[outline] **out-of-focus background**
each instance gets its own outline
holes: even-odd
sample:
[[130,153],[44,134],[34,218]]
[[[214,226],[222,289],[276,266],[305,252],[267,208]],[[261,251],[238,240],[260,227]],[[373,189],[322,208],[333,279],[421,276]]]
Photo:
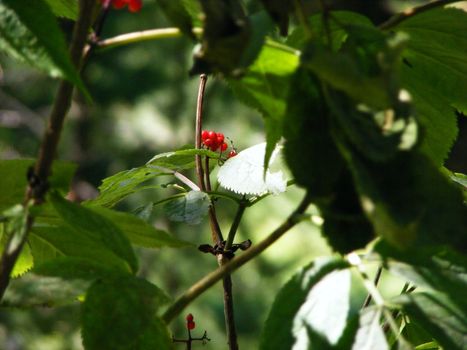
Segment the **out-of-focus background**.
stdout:
[[[80,95],[75,97],[60,145],[59,158],[76,162],[79,166],[73,188],[75,195],[82,199],[93,198],[102,179],[119,171],[142,165],[153,156],[194,142],[194,120],[198,79],[188,77],[193,43],[186,38],[172,38],[130,45],[94,53],[85,69],[85,80],[94,100],[93,104],[86,103]],[[301,266],[318,256],[329,254],[330,250],[320,235],[318,225],[303,222],[261,256],[233,275],[236,318],[241,349],[253,349],[257,347],[259,335],[274,297],[281,285]],[[0,159],[35,158],[57,85],[57,82],[0,54]],[[49,350],[82,349],[79,331],[79,303],[59,308],[0,309],[0,350]],[[221,78],[209,78],[205,101],[204,128],[222,132],[233,140],[239,150],[265,140],[261,115],[239,103]],[[141,268],[140,274],[156,284],[173,296],[178,295],[200,278],[217,267],[215,259],[192,248],[154,250],[138,249]],[[250,238],[254,243],[259,241],[280,223],[295,206],[301,195],[301,190],[293,188],[280,196],[268,198],[247,212],[239,230],[238,240]],[[194,315],[197,326],[195,336],[206,330],[212,340],[203,349],[226,349],[221,285],[216,285],[185,310]],[[131,14],[124,10],[111,12],[103,30],[103,38],[129,32],[170,26],[154,0],[143,0],[144,6],[139,14]],[[369,16],[376,23],[380,23],[394,13],[424,1],[353,1],[333,1],[336,7],[359,11]],[[209,228],[206,221],[196,227],[169,222],[157,208],[152,215],[153,224],[181,238],[197,244],[210,243]],[[135,195],[119,205],[117,209],[130,211],[142,205],[159,200],[171,193],[166,189]],[[465,172],[466,136],[464,125],[453,155],[448,163],[452,170]],[[236,209],[232,203],[219,201],[218,211],[222,229],[227,231]],[[170,326],[175,337],[184,337],[184,316]],[[383,277],[383,287],[387,293],[399,288],[400,282]],[[258,1],[245,1],[245,5],[252,10],[259,8]],[[64,20],[61,25],[68,33],[72,25]],[[313,12],[316,1],[305,1]],[[203,348],[199,343],[194,348]]]

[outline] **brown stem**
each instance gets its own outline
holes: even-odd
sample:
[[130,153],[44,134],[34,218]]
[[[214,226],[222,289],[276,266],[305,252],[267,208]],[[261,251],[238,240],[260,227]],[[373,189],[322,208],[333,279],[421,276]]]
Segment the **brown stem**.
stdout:
[[237,332],[236,331],[234,313],[232,283],[231,275],[227,273],[227,275],[223,277],[224,301],[224,315],[227,332],[228,344],[230,350],[238,350]]
[[[73,89],[73,85],[66,80],[62,80],[59,87],[49,119],[48,125],[40,148],[38,158],[34,170],[34,182],[31,182],[26,193],[25,204],[27,206],[31,199],[37,204],[43,202],[47,189],[47,180],[50,174],[53,161],[56,154],[58,144],[64,120],[71,103]],[[88,31],[91,24],[91,18],[90,14],[95,4],[95,0],[81,0],[78,20],[75,25],[70,47],[70,51],[71,61],[78,70],[81,65],[82,55],[86,42]],[[11,272],[20,253],[27,240],[28,234],[33,224],[34,220],[32,216],[28,215],[25,226],[25,230],[21,238],[20,242],[13,245],[12,239],[14,235],[11,235],[9,240],[5,246],[0,263],[0,301],[3,296],[6,289],[9,283]]]
[[[377,286],[380,280],[382,272],[382,266],[379,266],[376,273],[374,280],[374,285]],[[369,292],[366,298],[362,307],[362,309],[368,307],[370,304],[372,300],[372,297],[370,293]]]
[[[223,277],[224,297],[224,312],[229,348],[231,350],[237,350],[238,346],[235,326],[233,302],[232,283],[231,276],[227,275]],[[203,115],[203,107],[204,95],[207,79],[207,75],[203,73],[200,77],[200,82],[197,101],[195,146],[196,150],[201,148],[202,119]],[[202,160],[200,155],[195,155],[196,172],[198,179],[199,185],[202,191],[211,191],[210,175],[209,170],[209,157],[205,157],[205,165],[203,170]],[[214,244],[221,245],[223,241],[222,233],[216,215],[214,202],[212,202],[209,208],[209,220],[211,228],[212,239]],[[218,260],[219,265],[224,264],[225,258],[221,255]]]
[[411,8],[400,13],[392,17],[388,20],[380,25],[379,28],[384,30],[389,29],[410,18],[421,13],[434,8],[461,1],[462,0],[440,0],[438,1],[434,1],[417,7]]
[[165,312],[162,317],[166,324],[170,322],[190,303],[200,295],[224,277],[240,267],[261,253],[276,241],[284,234],[301,220],[302,215],[306,210],[310,202],[307,194],[302,201],[292,214],[288,217],[286,221],[273,231],[269,236],[259,243],[253,246],[240,256],[236,257],[224,265],[220,267],[197,282],[178,298]]

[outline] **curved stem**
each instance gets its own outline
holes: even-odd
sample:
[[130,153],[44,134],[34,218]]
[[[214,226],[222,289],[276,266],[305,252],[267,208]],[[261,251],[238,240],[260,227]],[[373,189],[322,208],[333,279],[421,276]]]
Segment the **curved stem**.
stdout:
[[379,28],[384,30],[389,29],[410,18],[428,10],[438,7],[447,5],[453,3],[460,2],[463,0],[441,0],[435,1],[417,7],[411,8],[400,13],[392,17],[388,20],[380,25]]
[[258,244],[253,246],[240,256],[236,257],[224,265],[220,267],[197,282],[178,298],[165,312],[162,317],[166,324],[170,322],[189,304],[200,295],[224,277],[240,267],[264,251],[286,233],[290,229],[300,222],[302,214],[305,212],[310,202],[308,195],[306,195],[300,204],[288,218],[266,238]]

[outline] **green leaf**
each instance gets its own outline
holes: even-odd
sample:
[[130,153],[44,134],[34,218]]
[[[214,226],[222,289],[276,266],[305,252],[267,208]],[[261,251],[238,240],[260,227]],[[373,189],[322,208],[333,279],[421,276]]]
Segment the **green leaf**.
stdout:
[[[276,297],[261,336],[260,345],[260,350],[289,349],[299,343],[304,346],[309,342],[307,327],[320,334],[329,342],[336,343],[344,331],[349,310],[350,282],[350,274],[347,263],[339,258],[322,258],[315,261],[293,276],[291,280],[284,285]],[[333,283],[338,281],[345,284],[336,289]]]
[[402,249],[410,247],[418,247],[450,244],[461,251],[467,251],[467,209],[463,204],[462,194],[450,180],[434,166],[430,159],[423,155],[416,152],[399,152],[396,157],[385,163],[378,163],[365,160],[350,149],[340,148],[348,160],[364,211],[372,223],[375,231],[393,245]]
[[195,155],[206,156],[210,158],[216,160],[221,158],[219,153],[204,149],[182,149],[176,151],[159,154],[155,156],[148,162],[147,161],[146,167],[150,169],[153,168],[157,170],[159,166],[160,167],[166,168],[177,171],[182,170],[191,169],[195,167]]
[[83,93],[88,94],[77,72],[70,59],[64,37],[58,25],[56,18],[46,3],[42,0],[28,1],[30,0],[3,0],[0,4],[0,50],[5,51],[10,55],[33,66],[46,72],[51,76],[65,78],[78,87]]
[[394,102],[393,107],[383,110],[375,110],[361,105],[357,105],[353,101],[343,94],[332,91],[328,91],[326,96],[329,107],[332,111],[336,123],[340,129],[340,133],[341,143],[345,138],[357,148],[360,154],[376,162],[380,162],[388,160],[394,157],[397,152],[409,150],[416,146],[418,137],[418,127],[412,115],[410,105],[405,102],[400,101]]
[[176,26],[186,35],[195,40],[196,38],[193,31],[192,19],[189,12],[187,11],[185,1],[160,0],[156,0],[169,20]]
[[79,9],[77,0],[44,0],[49,6],[54,14],[58,17],[62,17],[67,18],[72,20],[76,20],[78,16]]
[[421,292],[419,293],[403,294],[392,301],[401,305],[403,312],[409,316],[412,321],[430,333],[430,334],[444,349],[461,350],[467,349],[467,317],[466,308],[460,308],[449,300],[444,294],[440,293]]
[[388,350],[389,348],[386,338],[381,325],[381,319],[382,309],[375,307],[370,308],[366,308],[362,310],[359,319],[359,328],[355,336],[355,339],[351,349],[354,350],[371,349]]
[[85,202],[86,204],[107,207],[112,207],[128,196],[142,190],[157,188],[161,187],[158,185],[151,185],[139,186],[146,182],[164,174],[160,169],[156,169],[145,166],[140,167],[123,171],[104,179],[99,187],[100,194],[97,198]]
[[[24,159],[17,159],[13,160],[0,160],[0,177],[3,181],[0,181],[0,191],[1,195],[0,204],[0,212],[15,204],[19,203],[23,201],[27,184],[27,175],[29,167],[34,166],[34,160]],[[70,183],[76,169],[76,165],[72,163],[60,161],[57,161],[53,164],[51,177],[49,179],[49,184],[51,188],[65,193],[68,192]]]
[[[0,222],[0,253],[5,251],[7,242],[9,241],[11,236],[13,236],[12,240],[13,246],[17,245],[21,240],[25,232],[25,227],[28,213],[23,206],[19,204],[1,213],[0,217],[4,220],[6,220],[4,224]],[[11,272],[11,277],[15,278],[22,275],[32,268],[33,264],[33,259],[29,245],[25,243],[20,253]]]
[[464,297],[465,291],[467,287],[467,259],[462,255],[457,253],[453,250],[445,247],[439,247],[432,249],[424,249],[420,246],[415,249],[400,252],[384,242],[378,242],[374,248],[383,258],[386,266],[391,273],[397,275],[417,286],[434,291],[442,292],[451,298],[454,303],[460,303],[460,307],[467,307],[467,301]]
[[319,82],[305,69],[299,68],[295,73],[291,81],[291,87],[287,102],[286,121],[284,125],[284,136],[286,140],[284,150],[285,158],[297,184],[306,188],[310,195],[316,198],[331,196],[334,190],[335,184],[339,178],[344,166],[344,162],[335,145],[331,135],[331,131],[321,91],[318,86]]
[[[363,27],[374,28],[374,26],[370,19],[356,12],[344,11],[331,11],[326,24],[326,22],[322,13],[313,15],[309,19],[309,25],[314,39],[319,40],[324,45],[328,45],[328,34],[330,35],[332,51],[338,51],[347,39],[351,30],[356,27],[359,28]],[[297,26],[287,38],[286,44],[290,46],[301,50],[308,44],[309,40],[308,36],[305,34],[302,26]]]
[[317,204],[324,220],[322,228],[322,233],[331,247],[339,253],[346,254],[355,250],[363,248],[372,240],[375,238],[375,232],[370,222],[364,213],[357,193],[351,178],[350,172],[346,170],[341,175],[335,187],[333,195],[329,200],[318,201]]
[[167,326],[156,316],[157,309],[168,301],[164,293],[157,287],[144,280],[133,278],[101,279],[95,282],[88,291],[82,310],[82,335],[85,348],[89,350],[119,350],[142,349],[173,349]]
[[192,246],[192,244],[174,237],[164,231],[158,229],[139,218],[131,214],[126,213],[99,207],[93,207],[90,209],[102,216],[115,223],[134,245],[150,248],[173,247],[175,248]]
[[77,299],[84,294],[89,284],[86,280],[64,280],[60,278],[39,276],[32,274],[28,274],[19,279],[11,280],[9,285],[2,300],[1,306],[7,307],[35,307],[33,308],[48,306],[48,307],[59,306],[73,303],[77,303]]
[[199,191],[190,191],[168,202],[164,205],[164,209],[169,219],[173,221],[184,222],[193,225],[199,224],[207,213],[211,203],[209,197],[206,193]]
[[93,280],[95,279],[116,276],[124,276],[125,274],[120,270],[93,260],[79,257],[71,257],[67,256],[49,260],[46,262],[35,267],[33,272],[40,275],[54,277],[59,277],[63,279],[74,279]]
[[134,252],[128,239],[113,222],[85,207],[68,201],[57,195],[51,195],[50,200],[59,217],[69,226],[71,230],[78,232],[100,245],[108,249],[126,261],[135,273],[138,269],[138,263]]
[[[34,227],[31,234],[37,239],[47,243],[56,250],[54,256],[66,256],[82,258],[91,260],[121,271],[124,273],[130,273],[131,269],[127,262],[114,252],[110,250],[108,246],[102,242],[93,239],[81,231],[75,230],[68,227],[62,227]],[[47,263],[53,256],[44,258]]]
[[467,58],[464,54],[467,50],[467,38],[464,34],[467,30],[467,13],[459,9],[447,8],[437,8],[411,17],[390,29],[407,33],[410,38],[407,49],[404,53],[400,69],[400,78],[404,86],[409,90],[418,113],[418,119],[424,130],[423,149],[439,166],[446,157],[457,135],[457,127],[455,109],[467,112],[467,104],[464,92],[467,88]]
[[[351,56],[346,53],[334,53],[326,48],[313,45],[309,45],[305,53],[306,57],[303,58],[304,66],[308,68],[322,80],[337,90],[342,91],[355,100],[360,101],[370,106],[385,108],[390,105],[390,97],[387,89],[385,80],[383,76],[370,77],[366,76],[365,72],[360,71],[358,66]],[[357,90],[355,86],[359,87]]]
[[244,52],[248,46],[251,33],[251,26],[248,18],[245,14],[242,6],[238,0],[229,1],[207,0],[200,1],[203,10],[204,16],[203,36],[201,46],[195,50],[194,57],[194,64],[190,71],[191,74],[196,74],[218,72],[222,73],[228,76],[234,74],[239,74],[235,71],[240,67]]
[[267,147],[265,157],[265,164],[268,164],[271,154],[282,135],[282,126],[285,118],[286,106],[286,98],[289,92],[289,82],[292,75],[299,63],[298,52],[281,45],[273,46],[265,45],[255,62],[249,67],[245,75],[239,80],[231,79],[228,81],[230,86],[237,97],[244,103],[253,108],[258,110],[263,116],[265,122],[267,143]]

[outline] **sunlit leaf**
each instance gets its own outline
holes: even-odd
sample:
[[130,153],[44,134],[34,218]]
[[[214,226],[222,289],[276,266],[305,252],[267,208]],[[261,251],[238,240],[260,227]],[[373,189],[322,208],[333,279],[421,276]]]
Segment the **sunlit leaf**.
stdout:
[[[343,333],[349,309],[349,284],[343,287],[336,288],[333,283],[331,289],[326,289],[331,286],[328,282],[336,276],[350,283],[350,277],[345,270],[348,265],[344,260],[337,258],[324,258],[316,260],[302,270],[283,286],[276,298],[272,307],[261,336],[260,345],[260,350],[292,349],[294,345],[301,348],[307,348],[309,342],[307,326],[320,333],[326,339],[330,341],[337,341]],[[326,293],[323,294],[313,293],[313,288],[322,282],[320,289]],[[324,329],[328,322],[338,322],[331,327]],[[331,297],[334,293],[338,293],[342,292],[337,300]],[[327,314],[326,309],[335,307],[332,311]],[[324,298],[321,305],[316,298]],[[326,303],[332,299],[332,304]],[[337,309],[340,313],[336,313]]]
[[292,74],[297,67],[299,61],[298,52],[285,46],[264,46],[257,59],[248,69],[245,75],[239,80],[230,79],[229,84],[237,97],[244,103],[257,110],[262,114],[265,121],[267,146],[264,162],[264,164],[268,163],[276,144],[282,135],[282,125],[285,117],[286,105],[286,100],[289,90],[289,82]]
[[384,332],[383,332],[381,324],[381,318],[382,310],[379,308],[365,308],[361,313],[359,320],[359,328],[356,334],[354,342],[351,349],[354,350],[373,350],[371,349],[385,350],[389,349]]
[[467,38],[464,34],[467,30],[467,13],[459,9],[447,8],[437,8],[411,17],[390,29],[409,34],[408,49],[404,52],[400,70],[400,78],[405,87],[410,91],[417,111],[417,118],[422,125],[425,133],[423,141],[423,149],[437,164],[441,164],[446,157],[457,135],[457,127],[455,109],[467,112],[467,104],[464,92],[467,88],[467,58],[464,54],[467,50]]
[[444,349],[461,350],[467,349],[467,317],[466,308],[462,309],[453,303],[442,293],[421,292],[402,295],[392,301],[401,305],[404,312],[410,317],[411,321],[428,331],[431,335]]
[[30,0],[3,0],[0,4],[0,50],[5,51],[10,55],[17,59],[24,61],[34,67],[46,71],[50,76],[65,78],[74,84],[82,91],[87,94],[85,87],[70,59],[64,37],[58,25],[57,20],[47,4],[42,0],[28,1]]

